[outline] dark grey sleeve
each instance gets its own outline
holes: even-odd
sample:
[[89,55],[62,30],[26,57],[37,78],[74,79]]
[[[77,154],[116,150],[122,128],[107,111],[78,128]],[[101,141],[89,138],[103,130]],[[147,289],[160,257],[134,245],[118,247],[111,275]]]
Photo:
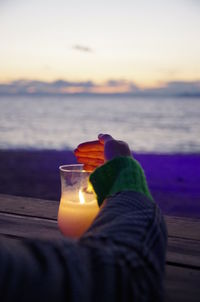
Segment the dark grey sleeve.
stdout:
[[70,241],[65,239],[54,242],[30,241],[23,241],[18,244],[7,246],[0,245],[0,301],[40,302],[55,301],[76,302],[85,301],[97,302],[128,301],[162,301],[163,293],[163,283],[167,234],[162,215],[156,204],[142,194],[131,191],[117,194],[105,201],[102,209],[90,228],[79,241]]

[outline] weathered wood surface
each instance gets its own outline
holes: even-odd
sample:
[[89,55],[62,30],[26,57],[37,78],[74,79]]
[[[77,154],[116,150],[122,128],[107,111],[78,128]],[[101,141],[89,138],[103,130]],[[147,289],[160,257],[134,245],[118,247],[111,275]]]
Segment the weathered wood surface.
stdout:
[[[53,219],[57,220],[57,216],[59,201],[46,200],[15,196],[5,195],[0,194],[0,211],[3,211],[5,213],[12,213],[37,217]],[[169,236],[177,237],[181,237],[187,239],[200,240],[200,228],[199,219],[193,218],[187,218],[171,216],[165,216],[165,218],[167,225]]]
[[0,212],[8,213],[12,213],[31,216],[36,217],[46,218],[53,219],[57,219],[57,213],[59,204],[60,203],[55,201],[49,200],[36,199],[27,197],[12,196],[8,195],[4,195],[0,194]]
[[200,300],[200,270],[198,270],[187,268],[168,265],[166,265],[166,270],[165,293],[165,301],[168,302],[199,302]]
[[[57,221],[52,219],[47,219],[35,217],[26,216],[4,213],[0,212],[0,234],[3,235],[20,237],[25,238],[61,238],[62,236],[59,231],[57,225]],[[185,265],[191,266],[195,266],[200,268],[200,243],[196,240],[191,240],[183,238],[171,237],[169,235],[168,242],[167,262],[181,264],[183,261]]]
[[[165,284],[166,290],[166,301],[200,301],[200,220],[191,218],[175,217],[166,216],[165,218],[168,229],[168,244],[166,268],[166,280]],[[57,214],[59,202],[29,198],[4,195],[0,195],[0,237],[5,240],[10,240],[22,238],[35,238],[46,239],[63,238],[58,229],[57,224]]]

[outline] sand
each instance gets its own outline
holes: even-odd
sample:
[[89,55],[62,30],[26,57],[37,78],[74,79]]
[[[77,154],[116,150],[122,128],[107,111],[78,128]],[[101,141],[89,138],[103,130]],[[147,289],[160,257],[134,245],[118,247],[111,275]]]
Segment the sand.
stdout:
[[[182,216],[196,217],[200,218],[200,154],[187,154],[183,155],[177,154],[170,155],[152,154],[134,154],[134,157],[140,162],[144,169],[150,189],[155,200],[163,211],[164,214]],[[63,164],[77,163],[72,151],[67,151],[43,150],[39,151],[15,150],[0,150],[0,194],[7,194],[34,197],[59,201],[60,195],[60,179],[58,167]]]

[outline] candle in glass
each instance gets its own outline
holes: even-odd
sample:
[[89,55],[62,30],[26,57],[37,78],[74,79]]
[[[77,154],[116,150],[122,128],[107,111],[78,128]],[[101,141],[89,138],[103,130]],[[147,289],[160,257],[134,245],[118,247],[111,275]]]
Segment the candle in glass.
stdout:
[[60,167],[61,183],[61,197],[58,214],[58,224],[61,231],[65,236],[76,238],[80,237],[89,227],[96,216],[99,210],[96,198],[89,182],[89,177],[90,173],[84,170],[83,169],[83,165],[66,165]]

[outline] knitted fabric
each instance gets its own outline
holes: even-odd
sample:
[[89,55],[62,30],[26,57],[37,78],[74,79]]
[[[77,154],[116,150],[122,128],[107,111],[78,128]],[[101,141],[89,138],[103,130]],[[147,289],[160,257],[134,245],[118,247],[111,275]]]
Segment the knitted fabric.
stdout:
[[147,184],[143,169],[138,162],[131,157],[117,157],[98,168],[91,174],[90,178],[90,182],[91,182],[95,192],[96,193],[99,206],[100,206],[106,197],[112,196],[119,192],[126,191],[134,191],[145,194],[149,199],[153,200]]

